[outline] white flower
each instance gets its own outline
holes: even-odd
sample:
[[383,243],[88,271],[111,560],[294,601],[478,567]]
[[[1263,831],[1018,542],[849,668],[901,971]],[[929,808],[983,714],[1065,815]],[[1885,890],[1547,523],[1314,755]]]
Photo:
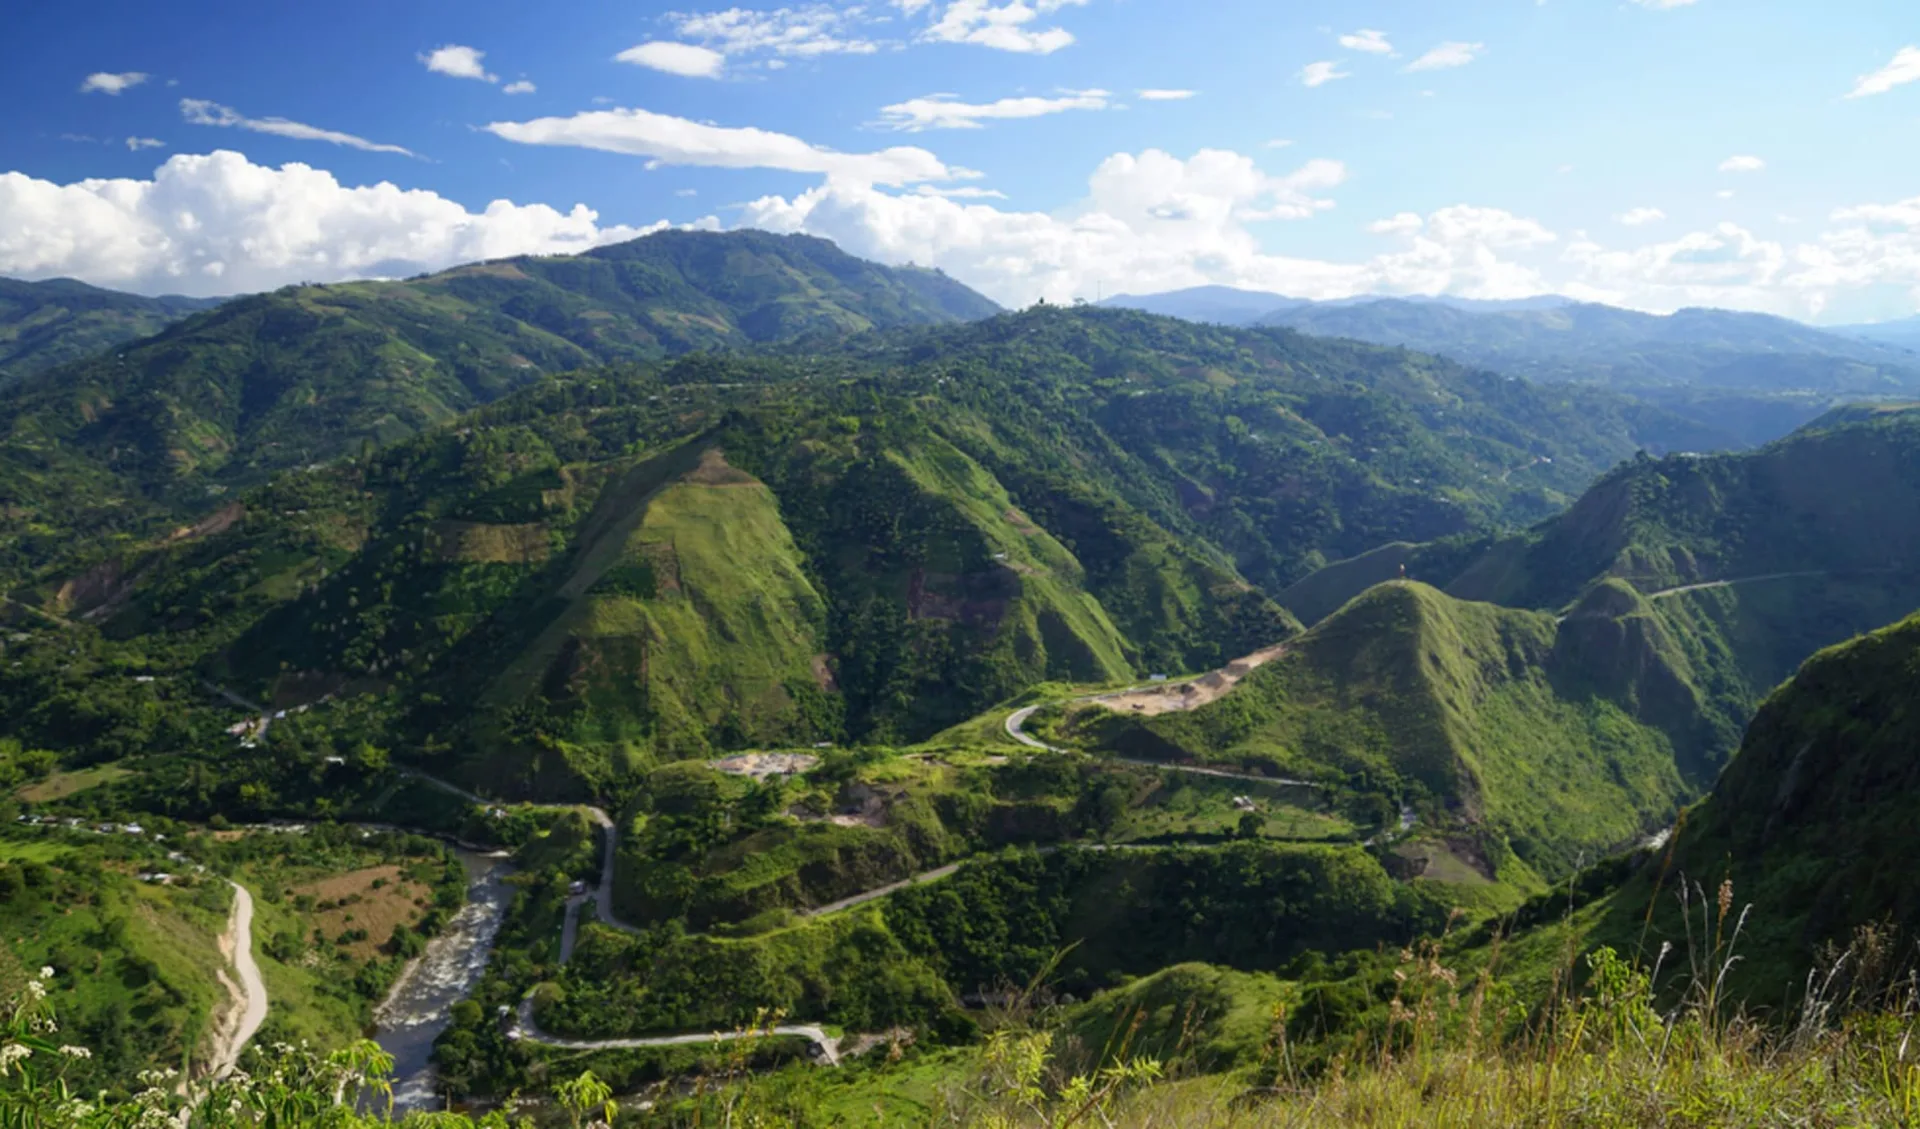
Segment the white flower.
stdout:
[[39,978],[43,980],[49,980],[55,977],[55,970],[50,966],[44,966],[40,969]]
[[25,1059],[31,1056],[32,1051],[29,1047],[15,1043],[0,1045],[0,1074],[4,1074],[7,1069],[14,1063]]
[[77,1059],[87,1059],[91,1058],[91,1052],[86,1046],[64,1045],[59,1048],[61,1054],[67,1057]]
[[26,994],[34,1001],[44,999],[46,995],[46,988],[40,980],[29,980],[26,986]]

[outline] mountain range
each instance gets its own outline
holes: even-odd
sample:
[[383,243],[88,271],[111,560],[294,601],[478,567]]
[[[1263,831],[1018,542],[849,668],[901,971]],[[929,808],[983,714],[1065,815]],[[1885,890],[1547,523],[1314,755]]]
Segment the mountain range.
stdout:
[[[1055,978],[1058,1032],[1107,1039],[1129,1022],[1173,1060],[1243,1072],[1279,1032],[1310,1071],[1387,1013],[1416,943],[1431,964],[1685,936],[1660,899],[1669,872],[1733,880],[1774,916],[1741,983],[1755,1002],[1863,924],[1920,920],[1897,874],[1916,631],[1920,592],[1920,422],[1900,352],[1769,318],[1691,310],[1664,319],[1547,298],[1516,303],[1363,300],[1272,308],[1220,288],[1170,297],[1190,320],[1132,309],[1042,305],[1010,313],[938,273],[865,264],[816,239],[670,231],[582,255],[479,263],[412,280],[292,288],[197,309],[131,302],[96,320],[43,312],[37,356],[87,352],[0,387],[0,777],[7,811],[99,821],[298,821],[351,846],[349,823],[400,824],[513,847],[519,872],[492,968],[441,1040],[442,1079],[463,1093],[515,1091],[532,1059],[492,1021],[500,1006],[568,1039],[734,1028],[763,1006],[845,1030],[915,1029],[930,1072],[977,1037],[982,994]],[[9,816],[0,829],[1,922],[33,961],[55,958],[31,927],[60,913],[46,897],[105,865],[124,926],[97,928],[116,964],[86,1014],[107,1026],[138,983],[144,1005],[94,1081],[121,1078],[154,1056],[190,1060],[194,1010],[211,978],[152,958],[126,835],[41,841]],[[259,889],[276,961],[303,953],[325,906],[306,905],[241,835],[227,864]],[[387,948],[327,917],[330,935],[400,967],[421,941],[396,927]],[[1551,1006],[1526,973],[1499,988],[1530,1009]],[[42,311],[79,309],[70,287],[35,284]],[[335,1001],[325,1023],[351,1036],[371,1015]],[[1446,345],[1453,360],[1366,333]],[[591,915],[572,891],[601,875]]]

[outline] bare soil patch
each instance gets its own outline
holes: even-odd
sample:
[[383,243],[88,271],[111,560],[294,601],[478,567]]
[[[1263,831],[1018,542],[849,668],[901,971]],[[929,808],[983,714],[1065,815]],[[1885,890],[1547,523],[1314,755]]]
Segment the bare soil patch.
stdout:
[[1116,712],[1145,716],[1190,710],[1217,700],[1228,693],[1253,671],[1286,653],[1287,644],[1278,644],[1232,661],[1224,667],[1194,679],[1098,697],[1094,702]]
[[314,928],[320,929],[330,945],[345,933],[353,932],[356,939],[337,948],[359,961],[373,959],[399,926],[411,925],[420,919],[433,893],[428,887],[404,880],[400,866],[391,864],[348,872],[293,888],[293,895],[312,897],[315,908],[306,915]]

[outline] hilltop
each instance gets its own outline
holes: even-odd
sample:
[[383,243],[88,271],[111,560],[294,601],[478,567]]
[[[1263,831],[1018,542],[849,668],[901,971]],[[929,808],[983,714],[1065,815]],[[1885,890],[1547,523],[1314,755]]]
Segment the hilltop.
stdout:
[[835,351],[688,360],[557,378],[384,450],[274,476],[267,485],[212,502],[200,520],[79,555],[63,542],[31,588],[40,607],[264,700],[305,701],[329,689],[381,687],[396,729],[382,740],[462,737],[477,765],[502,754],[527,789],[595,788],[656,762],[763,743],[925,739],[1040,681],[1113,682],[1160,671],[1201,670],[1287,638],[1298,625],[1265,594],[1325,559],[1392,537],[1465,534],[1536,516],[1667,421],[1609,413],[1603,394],[1558,394],[1392,351],[1272,332],[1213,330],[1124,311],[1040,309],[957,327],[866,335]]
[[53,512],[84,527],[121,520],[123,503],[204,499],[209,491],[260,480],[276,470],[321,463],[417,433],[550,374],[604,363],[654,360],[696,351],[737,350],[785,341],[988,316],[998,307],[937,272],[882,267],[844,254],[825,240],[751,232],[717,233],[666,231],[575,256],[525,257],[470,265],[411,280],[296,287],[235,299],[134,343],[18,382],[0,393],[0,429],[7,455],[0,471],[14,510]]
[[116,292],[68,279],[31,282],[0,278],[0,387],[160,331],[173,323],[218,304],[219,300],[166,296],[151,298]]

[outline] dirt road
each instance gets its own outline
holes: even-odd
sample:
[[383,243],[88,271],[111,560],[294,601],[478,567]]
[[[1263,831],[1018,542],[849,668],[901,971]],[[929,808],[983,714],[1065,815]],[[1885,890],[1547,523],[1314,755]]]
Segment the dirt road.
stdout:
[[228,926],[218,941],[222,954],[239,978],[237,985],[224,969],[217,975],[232,998],[232,1007],[216,1022],[209,1062],[209,1074],[214,1080],[223,1079],[235,1069],[240,1054],[263,1023],[268,1010],[268,994],[254,956],[252,932],[253,902],[248,890],[233,883],[234,901]]

